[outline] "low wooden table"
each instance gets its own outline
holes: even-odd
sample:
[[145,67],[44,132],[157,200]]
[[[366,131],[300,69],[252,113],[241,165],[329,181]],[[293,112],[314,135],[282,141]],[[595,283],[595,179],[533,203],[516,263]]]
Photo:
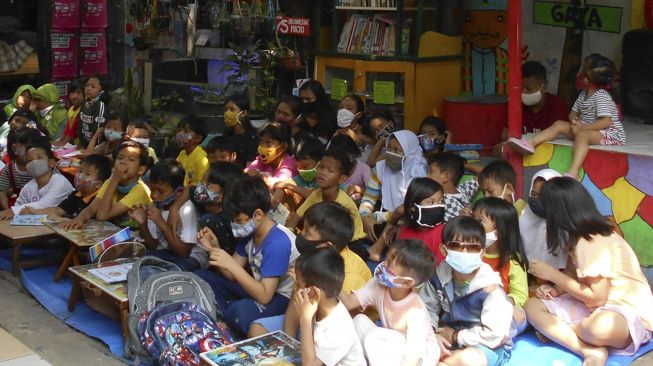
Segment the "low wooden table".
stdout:
[[126,338],[128,334],[127,319],[129,308],[126,282],[110,284],[90,273],[89,269],[112,266],[118,264],[134,262],[134,259],[125,259],[102,263],[102,264],[95,263],[67,268],[73,280],[71,292],[69,299],[68,308],[70,312],[74,311],[79,295],[83,294],[84,299],[88,306],[97,311],[108,316],[113,319],[120,321],[123,335]]
[[0,221],[0,240],[8,242],[12,245],[13,253],[12,272],[14,276],[17,276],[21,268],[29,268],[41,265],[49,264],[55,262],[59,258],[47,258],[20,262],[20,246],[27,244],[35,244],[45,240],[57,237],[57,234],[47,226],[12,226],[10,220],[6,221]]
[[47,224],[51,230],[67,240],[69,245],[69,249],[54,278],[55,282],[58,282],[66,271],[71,265],[79,266],[80,262],[77,250],[84,248],[88,248],[123,229],[107,221],[103,221],[91,220],[80,229],[66,230],[60,227],[58,223]]

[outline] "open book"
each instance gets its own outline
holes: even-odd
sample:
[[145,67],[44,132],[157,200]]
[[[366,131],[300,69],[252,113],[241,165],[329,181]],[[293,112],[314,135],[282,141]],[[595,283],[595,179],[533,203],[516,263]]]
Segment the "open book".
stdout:
[[106,267],[100,267],[89,270],[89,274],[90,273],[109,284],[123,282],[127,281],[127,275],[133,264],[133,262],[129,262]]
[[234,365],[243,366],[270,365],[302,365],[300,343],[296,340],[290,337],[281,331],[269,333],[259,337],[249,339],[226,346],[205,352],[200,354],[201,359],[207,364],[213,366],[230,366]]
[[48,216],[44,214],[42,215],[15,215],[11,221],[11,225],[18,226],[43,226]]

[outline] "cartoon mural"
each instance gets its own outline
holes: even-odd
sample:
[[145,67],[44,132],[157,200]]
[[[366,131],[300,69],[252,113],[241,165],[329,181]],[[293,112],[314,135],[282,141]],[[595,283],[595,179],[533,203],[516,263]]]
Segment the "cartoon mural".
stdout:
[[[653,241],[653,177],[650,173],[653,169],[653,156],[634,155],[591,149],[584,163],[579,177],[581,182],[592,196],[600,212],[605,216],[612,217],[619,227],[628,243],[632,246],[642,266],[653,266],[653,252],[650,248]],[[537,147],[535,154],[523,158],[524,173],[524,181],[530,181],[534,173],[544,168],[551,168],[563,174],[568,168],[572,158],[572,147],[547,143]]]
[[506,50],[499,46],[506,40],[508,31],[507,22],[507,0],[462,0],[463,9],[454,9],[454,18],[458,20],[461,25],[465,40],[463,53],[462,90],[463,95],[505,95],[507,90],[508,72],[508,55]]

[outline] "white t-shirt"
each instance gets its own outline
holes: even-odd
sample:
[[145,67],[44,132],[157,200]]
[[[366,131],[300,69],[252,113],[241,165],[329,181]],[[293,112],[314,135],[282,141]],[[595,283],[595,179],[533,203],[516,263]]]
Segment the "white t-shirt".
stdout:
[[54,173],[51,177],[49,181],[46,185],[39,189],[36,180],[32,179],[22,188],[15,204],[12,208],[14,214],[19,214],[24,207],[29,207],[37,209],[56,207],[75,190],[66,177],[58,173]]
[[317,358],[327,366],[357,366],[366,364],[362,347],[355,330],[353,321],[349,313],[343,304],[340,301],[338,304],[327,317],[317,322],[313,321],[313,332]]
[[[208,255],[205,249],[198,245],[197,246],[198,217],[196,209],[191,201],[187,201],[179,208],[179,213],[181,220],[181,227],[176,233],[183,243],[194,244],[190,254],[190,256],[198,261],[200,265],[200,268],[208,268]],[[169,247],[168,243],[163,233],[152,220],[148,220],[147,224],[152,237],[159,240],[159,244],[157,249],[168,249]],[[167,221],[169,215],[169,211],[161,211],[163,218]]]

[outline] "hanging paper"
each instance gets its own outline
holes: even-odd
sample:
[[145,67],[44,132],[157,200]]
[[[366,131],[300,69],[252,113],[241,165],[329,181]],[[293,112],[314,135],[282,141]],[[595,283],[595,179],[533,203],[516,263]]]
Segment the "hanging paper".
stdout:
[[379,104],[395,104],[395,83],[391,81],[373,81],[373,99],[374,103]]
[[66,103],[63,104],[67,105],[68,103],[68,91],[72,80],[68,79],[66,80],[51,80],[50,82],[56,86],[60,94],[60,99]]
[[82,10],[82,27],[87,28],[106,28],[108,24],[107,19],[107,0],[85,0],[84,6]]
[[343,79],[333,78],[331,80],[331,99],[340,101],[341,100],[347,95],[347,81]]
[[86,76],[95,74],[102,75],[107,75],[108,71],[106,48],[106,40],[104,30],[84,30],[81,35],[80,40],[80,76]]
[[76,29],[79,27],[80,13],[80,0],[54,0],[52,3],[52,11],[51,18],[52,16],[51,28],[56,29]]
[[64,78],[73,78],[77,76],[77,59],[78,55],[77,50],[77,32],[56,30],[52,30],[50,35],[51,39],[52,59],[52,77],[57,79]]

